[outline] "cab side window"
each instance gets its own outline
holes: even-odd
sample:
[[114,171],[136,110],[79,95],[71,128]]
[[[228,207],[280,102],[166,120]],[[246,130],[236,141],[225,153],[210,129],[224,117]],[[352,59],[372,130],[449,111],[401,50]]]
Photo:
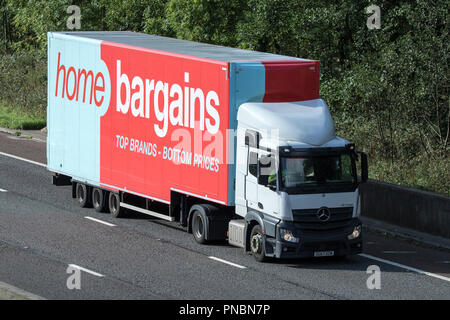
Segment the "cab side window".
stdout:
[[258,169],[258,156],[256,152],[254,152],[250,151],[249,156],[249,166],[248,171],[249,169],[249,174],[254,175],[252,176],[257,177]]

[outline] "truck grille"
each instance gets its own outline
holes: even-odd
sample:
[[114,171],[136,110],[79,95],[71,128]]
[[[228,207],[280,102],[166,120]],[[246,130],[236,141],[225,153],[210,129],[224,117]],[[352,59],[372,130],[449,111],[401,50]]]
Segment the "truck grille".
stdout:
[[302,233],[310,233],[315,234],[325,232],[338,232],[348,228],[352,222],[353,207],[342,207],[338,208],[328,208],[331,214],[329,220],[325,222],[319,220],[317,213],[319,209],[307,209],[293,210],[293,217],[294,223],[297,229],[301,230]]

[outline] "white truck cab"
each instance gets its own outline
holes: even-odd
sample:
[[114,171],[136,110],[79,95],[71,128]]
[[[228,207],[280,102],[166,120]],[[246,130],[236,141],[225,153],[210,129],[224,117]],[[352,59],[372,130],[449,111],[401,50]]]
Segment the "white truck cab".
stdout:
[[[362,249],[361,224],[358,218],[360,214],[360,199],[358,188],[357,162],[359,157],[353,145],[346,140],[335,135],[334,124],[327,105],[322,98],[308,101],[275,103],[245,103],[240,106],[238,113],[235,196],[236,214],[244,219],[230,221],[229,230],[229,242],[252,252],[256,259],[261,261],[268,257],[284,258],[289,257],[342,256],[360,253]],[[362,181],[367,181],[367,156],[361,152]]]

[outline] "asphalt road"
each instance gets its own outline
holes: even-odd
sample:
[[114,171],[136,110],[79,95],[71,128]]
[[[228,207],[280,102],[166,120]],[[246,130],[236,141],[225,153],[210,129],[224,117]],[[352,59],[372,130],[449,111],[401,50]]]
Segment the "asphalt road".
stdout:
[[[47,299],[303,299],[450,299],[450,253],[368,231],[364,233],[364,255],[353,256],[342,260],[329,258],[275,261],[268,263],[258,263],[239,248],[232,247],[224,243],[202,246],[196,243],[191,235],[184,232],[177,225],[137,214],[124,219],[114,219],[110,215],[97,213],[92,209],[81,209],[72,198],[70,186],[59,187],[52,185],[49,173],[43,166],[6,156],[2,152],[45,164],[45,143],[16,137],[0,133],[0,281]],[[381,271],[381,289],[369,289],[367,267],[377,265]],[[66,273],[69,265],[81,267],[80,289],[68,289],[67,282],[72,273]]]

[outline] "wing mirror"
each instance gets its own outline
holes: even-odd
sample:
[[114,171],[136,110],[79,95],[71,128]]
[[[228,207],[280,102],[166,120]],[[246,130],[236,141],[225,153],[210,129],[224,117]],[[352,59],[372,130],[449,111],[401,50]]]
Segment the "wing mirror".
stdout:
[[368,178],[368,160],[367,155],[363,152],[357,152],[360,154],[361,158],[361,182],[367,182]]

